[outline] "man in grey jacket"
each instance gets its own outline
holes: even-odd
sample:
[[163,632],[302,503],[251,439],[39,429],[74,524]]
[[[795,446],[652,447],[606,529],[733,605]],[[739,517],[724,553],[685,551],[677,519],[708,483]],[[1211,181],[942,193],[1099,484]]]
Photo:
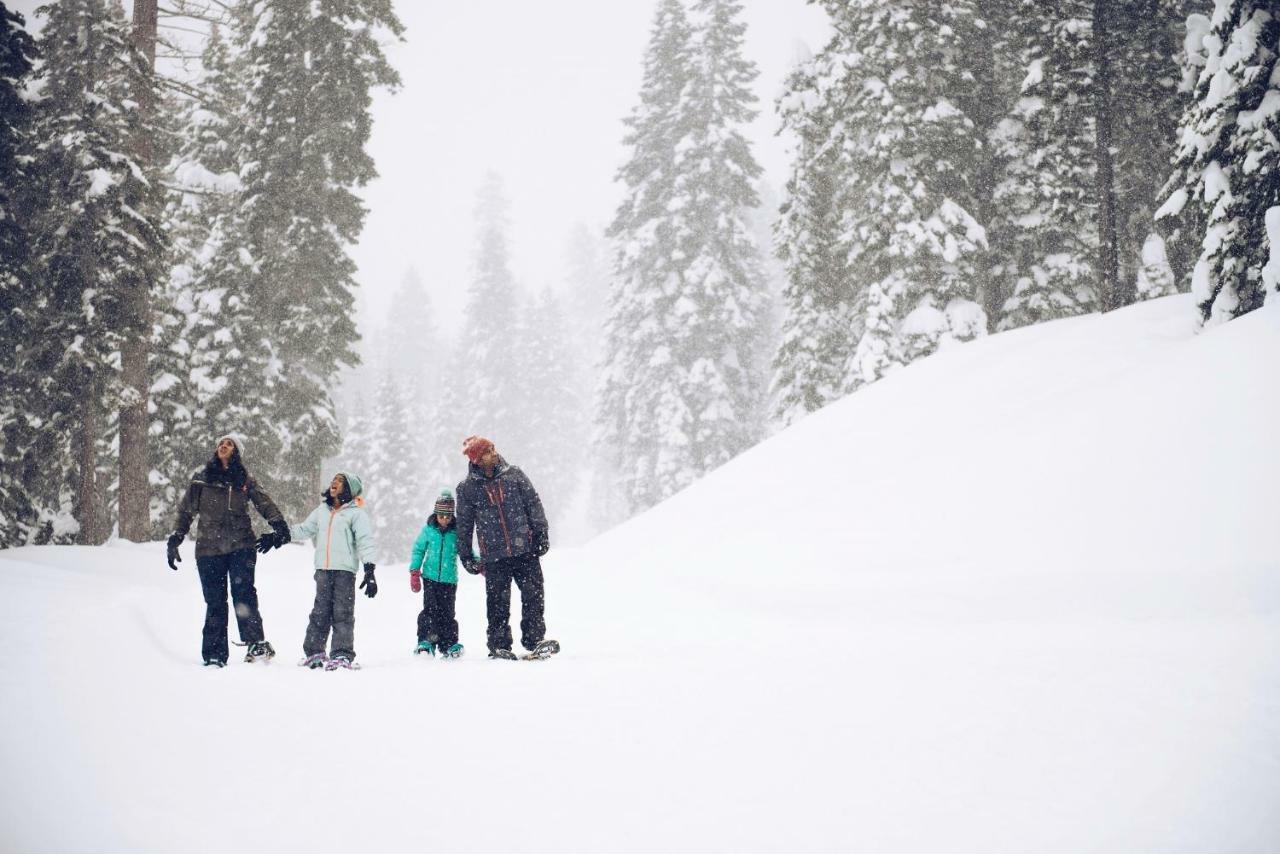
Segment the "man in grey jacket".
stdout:
[[[463,452],[469,461],[469,476],[457,486],[457,551],[467,572],[485,575],[490,658],[514,659],[510,621],[511,584],[513,580],[521,592],[521,645],[537,658],[559,650],[558,642],[545,640],[544,602],[546,590],[539,558],[549,550],[549,529],[542,503],[530,480],[520,469],[505,462],[489,439],[473,436],[464,441]],[[480,550],[477,557],[473,551],[473,534]]]
[[214,457],[200,470],[196,472],[180,504],[173,534],[168,539],[168,564],[174,571],[181,560],[178,550],[194,520],[198,520],[195,555],[206,607],[202,651],[205,666],[224,667],[228,658],[228,583],[242,641],[248,644],[247,662],[274,657],[275,651],[265,639],[255,586],[256,544],[249,513],[251,503],[284,541],[288,542],[288,526],[270,496],[249,475],[243,464],[244,440],[230,433],[217,439]]

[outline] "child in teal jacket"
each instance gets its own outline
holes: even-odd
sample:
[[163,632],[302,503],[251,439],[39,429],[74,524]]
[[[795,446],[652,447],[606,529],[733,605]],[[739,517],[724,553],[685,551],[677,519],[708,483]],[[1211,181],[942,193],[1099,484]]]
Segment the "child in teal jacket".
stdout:
[[423,608],[417,619],[417,646],[414,653],[435,656],[437,648],[443,658],[457,658],[463,654],[463,645],[458,642],[459,628],[455,616],[457,574],[455,501],[451,492],[446,488],[435,502],[434,513],[423,527],[414,544],[409,568],[411,591],[423,593]]

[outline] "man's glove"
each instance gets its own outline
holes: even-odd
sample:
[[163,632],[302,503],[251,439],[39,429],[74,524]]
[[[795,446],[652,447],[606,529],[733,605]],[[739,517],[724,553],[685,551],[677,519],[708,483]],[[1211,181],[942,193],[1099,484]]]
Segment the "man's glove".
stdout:
[[258,537],[256,543],[257,552],[264,554],[273,548],[280,547],[288,538],[287,530],[283,539],[281,535],[278,531],[269,533],[265,533]]
[[545,555],[549,550],[549,534],[545,531],[537,531],[534,536],[534,547],[533,549],[535,556],[540,557]]
[[481,573],[481,570],[477,561],[473,558],[463,558],[462,561],[464,568],[468,573],[475,575]]
[[413,593],[417,593],[421,592],[422,587],[420,570],[412,570],[410,573],[410,588]]
[[365,590],[365,595],[369,598],[375,597],[377,593],[377,583],[374,575],[375,565],[371,563],[366,563],[363,565],[364,571],[364,577],[358,588]]
[[181,558],[178,550],[179,545],[184,541],[184,535],[177,533],[172,533],[167,541],[167,560],[169,567],[173,570],[177,570],[176,562],[181,562]]

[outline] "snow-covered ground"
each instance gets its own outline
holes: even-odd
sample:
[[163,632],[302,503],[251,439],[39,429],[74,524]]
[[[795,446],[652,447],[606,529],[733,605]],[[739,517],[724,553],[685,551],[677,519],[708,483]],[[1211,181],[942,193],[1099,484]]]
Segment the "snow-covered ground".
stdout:
[[259,561],[259,589],[267,634],[282,654],[269,666],[200,667],[202,605],[189,542],[178,574],[164,566],[163,544],[33,548],[0,553],[0,644],[7,662],[0,670],[0,852],[519,852],[792,851],[939,852],[1276,852],[1280,847],[1280,308],[1266,309],[1196,336],[1188,297],[1168,298],[1115,313],[1042,325],[949,349],[801,422],[657,508],[576,550],[555,549],[546,560],[549,627],[565,651],[550,663],[485,661],[483,585],[464,576],[457,606],[468,656],[454,663],[411,659],[417,603],[400,567],[381,567],[379,597],[357,602],[358,672],[314,672],[295,667],[312,595],[308,550],[292,545]]

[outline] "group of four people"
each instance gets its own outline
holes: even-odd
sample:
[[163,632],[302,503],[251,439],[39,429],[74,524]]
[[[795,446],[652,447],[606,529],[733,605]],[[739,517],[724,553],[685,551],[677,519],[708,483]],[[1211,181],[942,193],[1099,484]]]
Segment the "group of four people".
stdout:
[[[374,526],[364,506],[362,480],[352,472],[338,472],[322,495],[323,502],[300,524],[290,526],[272,500],[246,469],[244,438],[230,433],[216,440],[214,456],[193,477],[179,506],[174,532],[168,539],[168,564],[173,570],[181,560],[179,547],[197,520],[196,559],[206,610],[201,651],[206,666],[225,666],[228,659],[228,585],[247,662],[273,658],[275,650],[265,638],[255,584],[256,555],[293,541],[314,540],[315,598],[303,644],[305,667],[350,668],[355,663],[354,614],[357,570],[364,569],[360,587],[370,599],[377,594]],[[444,489],[415,542],[409,569],[411,591],[423,594],[423,608],[417,619],[417,653],[455,658],[462,654],[455,611],[458,560],[468,572],[485,577],[488,625],[487,641],[490,658],[513,659],[509,593],[513,580],[522,594],[521,643],[532,657],[544,657],[560,649],[558,643],[545,639],[543,576],[539,559],[549,550],[549,530],[541,499],[522,470],[506,463],[490,440],[472,435],[462,443],[470,468],[454,494]],[[255,539],[249,513],[251,504],[273,529]]]

